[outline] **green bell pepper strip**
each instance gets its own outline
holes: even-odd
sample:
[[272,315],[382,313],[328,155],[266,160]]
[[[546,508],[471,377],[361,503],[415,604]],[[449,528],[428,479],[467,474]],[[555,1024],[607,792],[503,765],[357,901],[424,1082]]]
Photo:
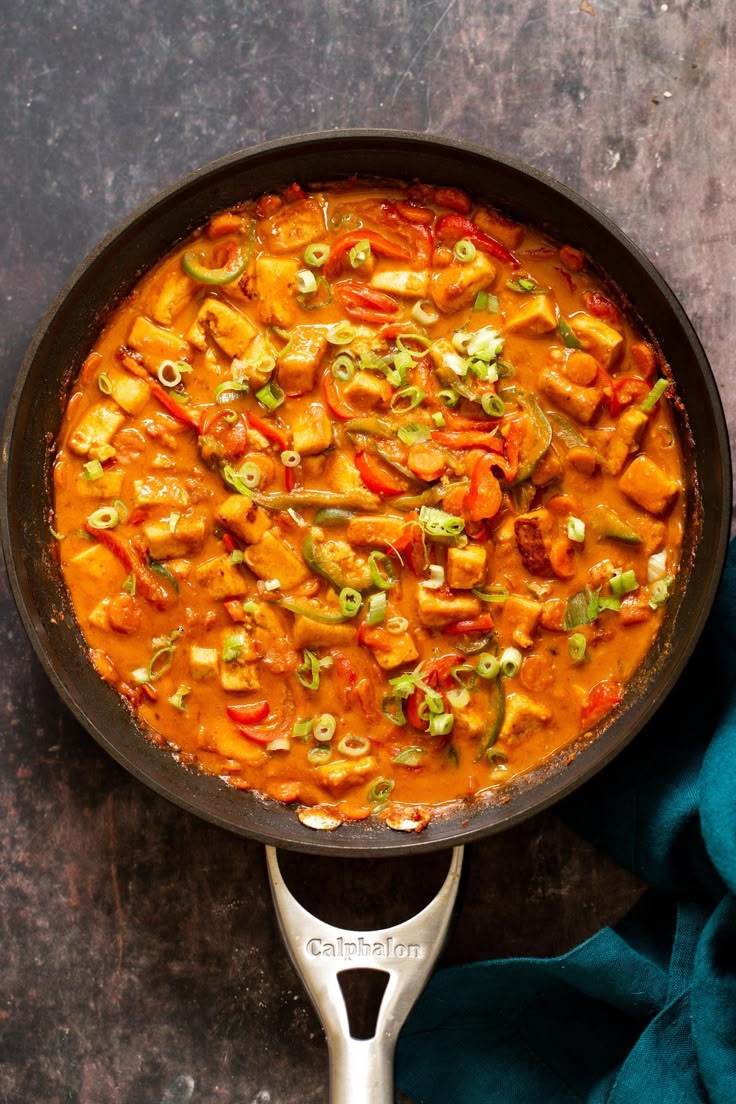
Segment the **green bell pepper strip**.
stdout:
[[287,598],[274,604],[296,615],[305,617],[323,624],[339,624],[351,619],[339,610],[335,611],[327,611],[302,604],[292,598]]
[[306,566],[314,573],[326,579],[338,593],[346,587],[353,588],[361,593],[369,589],[372,584],[372,577],[368,565],[356,566],[354,573],[349,576],[345,573],[341,565],[327,555],[323,546],[314,537],[311,531],[304,541],[302,548],[302,553]]
[[374,416],[366,416],[364,417],[352,418],[345,422],[344,427],[347,433],[362,433],[388,439],[394,436],[393,430],[389,424]]
[[475,758],[475,762],[481,760],[496,742],[500,734],[504,722],[506,709],[505,700],[504,678],[500,674],[490,684],[491,690],[495,690],[496,702],[495,716],[489,722],[482,737],[478,751]]
[[354,511],[331,507],[327,507],[318,511],[314,518],[314,525],[327,528],[340,527],[347,525],[354,515]]
[[631,544],[639,544],[643,541],[641,535],[618,515],[614,510],[600,503],[595,509],[591,528],[599,540],[605,538]]
[[248,244],[244,250],[238,245],[234,248],[226,264],[219,268],[210,268],[204,265],[193,250],[187,251],[182,258],[182,267],[185,273],[196,281],[207,285],[218,286],[226,285],[238,279],[244,272],[247,267],[253,253],[255,242],[255,221],[251,225]]
[[504,401],[508,398],[515,400],[531,421],[534,432],[534,437],[530,447],[521,458],[518,472],[511,485],[517,485],[529,478],[550,447],[552,440],[552,429],[549,421],[533,395],[517,387],[508,387],[503,390],[501,397]]
[[359,486],[346,491],[338,492],[313,488],[298,488],[288,492],[275,492],[263,493],[255,491],[251,492],[251,498],[266,509],[283,510],[313,507],[319,508],[358,509],[375,512],[380,503],[379,497]]

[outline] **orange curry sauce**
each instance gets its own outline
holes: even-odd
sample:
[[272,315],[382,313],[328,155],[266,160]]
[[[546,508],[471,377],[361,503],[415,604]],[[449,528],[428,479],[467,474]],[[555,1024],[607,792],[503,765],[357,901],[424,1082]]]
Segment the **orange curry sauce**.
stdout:
[[96,670],[123,693],[150,737],[206,771],[296,806],[304,822],[325,829],[375,812],[395,828],[422,828],[438,807],[502,786],[594,726],[613,708],[654,640],[678,566],[684,514],[682,457],[657,352],[602,288],[584,254],[476,204],[455,189],[356,183],[307,193],[297,186],[223,213],[161,260],[111,314],[79,374],[66,410],[55,466],[55,528],[64,576]]

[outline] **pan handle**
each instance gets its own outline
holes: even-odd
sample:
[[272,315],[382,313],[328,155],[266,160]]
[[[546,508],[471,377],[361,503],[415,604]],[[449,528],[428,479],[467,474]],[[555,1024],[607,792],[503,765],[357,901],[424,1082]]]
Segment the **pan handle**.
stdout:
[[[394,1052],[400,1029],[426,983],[445,942],[458,892],[464,847],[454,847],[448,874],[436,897],[417,915],[394,927],[369,931],[354,931],[335,927],[310,914],[293,896],[281,876],[276,848],[266,847],[270,883],[280,929],[292,961],[320,1017],[327,1038],[330,1063],[330,1104],[392,1104],[395,1098],[393,1080]],[[357,1039],[351,1035],[346,1006],[339,981],[340,973],[356,969],[376,970],[389,976],[379,1010],[373,1038]]]

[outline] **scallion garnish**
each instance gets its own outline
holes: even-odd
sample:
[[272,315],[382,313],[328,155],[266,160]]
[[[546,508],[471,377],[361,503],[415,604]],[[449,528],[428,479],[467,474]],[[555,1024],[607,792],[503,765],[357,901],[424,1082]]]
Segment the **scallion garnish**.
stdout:
[[639,589],[638,581],[634,570],[627,570],[627,571],[614,574],[609,581],[611,591],[614,596],[620,598],[627,593],[631,593]]
[[431,435],[431,431],[428,426],[415,423],[409,423],[400,427],[397,431],[397,436],[405,445],[411,445],[427,441]]
[[649,605],[651,609],[656,609],[667,601],[669,597],[669,590],[672,580],[668,578],[664,578],[656,581],[652,586],[650,592]]
[[451,389],[443,389],[438,392],[437,396],[438,400],[446,406],[451,408],[458,405],[460,397],[457,392]]
[[362,596],[358,591],[350,587],[343,587],[339,594],[339,603],[341,611],[346,618],[351,618],[357,615],[361,608],[362,604]]
[[122,591],[132,596],[135,596],[137,583],[135,574],[131,573],[125,579],[121,587]]
[[422,325],[431,325],[437,322],[439,318],[439,314],[431,303],[427,300],[419,300],[413,307],[411,313],[411,317]]
[[339,741],[337,747],[339,752],[344,755],[350,758],[359,758],[366,755],[370,750],[370,741],[365,737],[354,734],[348,734]]
[[415,767],[421,764],[422,759],[426,753],[426,749],[416,746],[410,746],[403,749],[390,761],[394,764],[410,767]]
[[230,663],[238,660],[242,653],[244,645],[244,638],[242,634],[234,634],[227,637],[222,647],[221,656],[223,662]]
[[454,715],[451,713],[433,713],[429,718],[429,734],[432,736],[443,736],[447,735],[452,731],[454,724]]
[[568,640],[568,648],[570,658],[573,664],[579,664],[583,662],[588,658],[586,637],[582,633],[576,632],[571,635]]
[[307,758],[310,765],[321,765],[329,762],[332,756],[332,750],[328,744],[324,744],[313,747],[307,752]]
[[249,386],[246,381],[240,382],[233,380],[228,380],[218,385],[214,393],[215,402],[218,404],[225,404],[237,400],[241,394],[245,394],[249,392]]
[[527,277],[522,277],[515,281],[507,280],[506,287],[518,293],[535,294],[544,294],[546,289],[536,284],[535,281]]
[[487,310],[488,302],[488,292],[482,291],[477,294],[473,304],[472,310],[475,312],[483,311]]
[[98,377],[97,382],[99,390],[105,395],[109,395],[112,393],[113,387],[112,383],[108,375],[102,372]]
[[493,314],[499,313],[499,302],[497,296],[490,293],[488,293],[487,300],[487,307],[488,313]]
[[312,267],[321,267],[325,264],[330,252],[330,246],[324,243],[315,243],[306,247],[303,256],[304,262]]
[[184,684],[181,684],[177,689],[174,694],[168,698],[168,702],[175,708],[183,712],[186,711],[186,705],[184,701],[185,696],[191,692],[191,687]]
[[158,561],[151,560],[150,565],[151,570],[165,579],[177,594],[179,590],[179,584],[176,577],[166,565]]
[[372,254],[370,243],[368,239],[362,239],[353,246],[349,251],[348,256],[350,264],[352,268],[357,268],[363,265],[371,258]]
[[374,550],[369,554],[368,563],[372,584],[382,590],[387,590],[393,587],[396,582],[396,574],[391,559],[387,554]]
[[315,739],[319,743],[327,743],[332,739],[335,733],[337,725],[335,717],[329,713],[323,713],[315,719],[312,733]]
[[446,512],[438,508],[422,505],[419,515],[419,521],[427,535],[437,537],[448,537],[459,536],[464,530],[465,524],[463,519],[455,515]]
[[515,677],[518,673],[523,659],[522,653],[517,649],[513,647],[507,647],[502,654],[499,661],[500,672],[504,677],[509,678]]
[[406,725],[406,718],[403,710],[402,699],[396,694],[385,695],[382,702],[382,713],[390,722],[398,727]]
[[270,381],[267,385],[258,390],[255,394],[256,399],[270,411],[277,409],[285,400],[285,395],[283,391],[274,381]]
[[346,320],[342,320],[328,328],[325,333],[329,344],[341,346],[350,344],[357,335],[357,330],[351,323]]
[[308,740],[313,728],[314,722],[314,718],[308,718],[294,722],[292,730],[292,738],[304,741]]
[[317,280],[313,272],[308,269],[302,269],[297,272],[296,276],[295,285],[297,292],[301,295],[312,295],[317,289]]
[[408,386],[395,393],[391,401],[391,409],[395,411],[404,413],[412,410],[421,404],[425,397],[425,392],[417,386]]
[[244,559],[243,551],[235,549],[228,555],[228,561],[230,564],[237,565],[243,563]]
[[104,470],[100,461],[98,460],[94,460],[83,464],[82,478],[88,481],[95,481],[103,477],[104,473]]
[[192,367],[187,362],[183,361],[175,362],[171,360],[164,360],[158,366],[156,370],[156,374],[160,383],[168,388],[174,388],[180,385],[182,381],[182,376],[192,372]]
[[578,543],[583,543],[585,539],[586,527],[584,521],[574,516],[570,516],[567,521],[566,529],[568,538],[572,541]]
[[667,558],[667,553],[665,549],[650,556],[648,560],[647,571],[647,582],[652,583],[664,578],[666,574]]
[[394,781],[381,777],[377,777],[370,785],[366,794],[367,800],[370,804],[379,804],[385,802],[389,797],[394,788]]
[[445,582],[445,570],[443,566],[438,564],[431,564],[429,567],[429,575],[427,579],[421,580],[420,585],[431,590],[441,588]]
[[565,615],[562,627],[567,631],[576,629],[581,625],[587,624],[596,619],[597,613],[597,605],[591,601],[596,595],[587,587],[572,596],[567,600]]
[[108,529],[115,528],[121,521],[120,514],[114,505],[102,507],[92,513],[87,520],[87,524],[94,529]]
[[241,467],[237,475],[248,490],[255,489],[259,486],[262,478],[262,473],[258,464],[253,461],[246,461]]
[[336,379],[343,381],[348,381],[353,378],[355,371],[355,365],[351,357],[346,353],[341,353],[334,360],[331,368],[332,374]]
[[303,655],[303,661],[296,671],[296,676],[301,685],[310,690],[318,690],[320,682],[320,665],[317,657],[312,651],[304,650]]
[[475,245],[468,239],[461,239],[455,243],[453,251],[455,258],[462,263],[469,263],[474,260],[477,252]]
[[446,424],[446,419],[441,411],[434,411],[431,416],[433,424],[438,428],[443,428]]
[[223,481],[239,493],[247,497],[251,497],[251,489],[246,482],[245,478],[241,472],[236,472],[231,465],[225,464],[221,470]]
[[509,591],[504,587],[492,585],[487,592],[479,589],[473,588],[471,592],[474,596],[485,602],[492,602],[503,603],[509,598]]
[[301,461],[301,455],[297,452],[293,450],[285,450],[281,452],[280,457],[282,464],[286,467],[293,468],[298,466]]
[[667,379],[661,378],[654,385],[648,394],[642,402],[640,408],[643,412],[647,413],[651,412],[654,407],[667,389],[668,383]]
[[316,290],[308,295],[300,294],[296,296],[297,301],[302,308],[307,311],[314,311],[328,306],[332,303],[333,295],[332,288],[324,276],[320,275],[316,278]]
[[366,624],[373,626],[377,625],[384,621],[387,610],[387,597],[384,590],[378,593],[371,595],[368,601],[366,609]]
[[479,657],[477,662],[476,671],[479,677],[488,680],[496,679],[500,671],[500,664],[498,659],[490,653],[482,653]]
[[574,349],[582,349],[582,344],[577,337],[565,319],[560,317],[558,321],[557,329],[563,342],[566,347]]
[[506,411],[505,404],[498,394],[489,393],[481,395],[481,406],[485,414],[494,418],[500,418],[504,416]]

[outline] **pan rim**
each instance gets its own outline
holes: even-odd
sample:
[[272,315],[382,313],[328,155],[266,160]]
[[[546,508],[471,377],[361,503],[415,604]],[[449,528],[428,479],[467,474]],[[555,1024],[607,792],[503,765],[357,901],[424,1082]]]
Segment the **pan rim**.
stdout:
[[[192,171],[156,193],[117,224],[88,252],[46,311],[26,352],[10,397],[1,444],[2,460],[0,538],[13,597],[26,633],[43,668],[60,697],[76,719],[119,764],[154,791],[209,822],[251,839],[291,849],[336,856],[395,857],[419,850],[426,852],[442,849],[502,831],[557,802],[609,763],[646,725],[679,678],[700,637],[717,592],[729,537],[731,465],[725,418],[718,389],[704,349],[677,296],[647,256],[608,216],[565,184],[507,154],[469,142],[411,131],[378,129],[349,129],[287,136],[231,153]],[[625,733],[604,747],[601,734],[589,746],[598,753],[581,754],[573,764],[553,778],[547,793],[540,795],[530,785],[513,811],[501,821],[475,824],[471,813],[467,827],[452,826],[440,816],[424,833],[398,834],[383,826],[380,837],[358,829],[340,843],[334,834],[311,831],[306,839],[300,830],[288,835],[289,820],[284,816],[284,832],[265,831],[220,812],[202,808],[201,803],[187,795],[189,773],[178,766],[182,781],[174,790],[112,743],[75,697],[45,648],[34,613],[27,605],[13,547],[9,513],[9,466],[17,417],[27,381],[43,338],[75,287],[102,255],[140,222],[150,218],[173,197],[224,172],[282,152],[293,158],[301,152],[344,143],[366,143],[388,148],[392,143],[471,157],[495,163],[532,179],[537,185],[557,193],[591,217],[630,254],[662,296],[686,338],[709,397],[717,429],[716,447],[721,464],[722,488],[720,514],[713,520],[717,553],[700,608],[682,643],[668,658],[664,675],[656,677],[658,694],[649,693]],[[298,829],[303,828],[291,811],[284,809]]]

